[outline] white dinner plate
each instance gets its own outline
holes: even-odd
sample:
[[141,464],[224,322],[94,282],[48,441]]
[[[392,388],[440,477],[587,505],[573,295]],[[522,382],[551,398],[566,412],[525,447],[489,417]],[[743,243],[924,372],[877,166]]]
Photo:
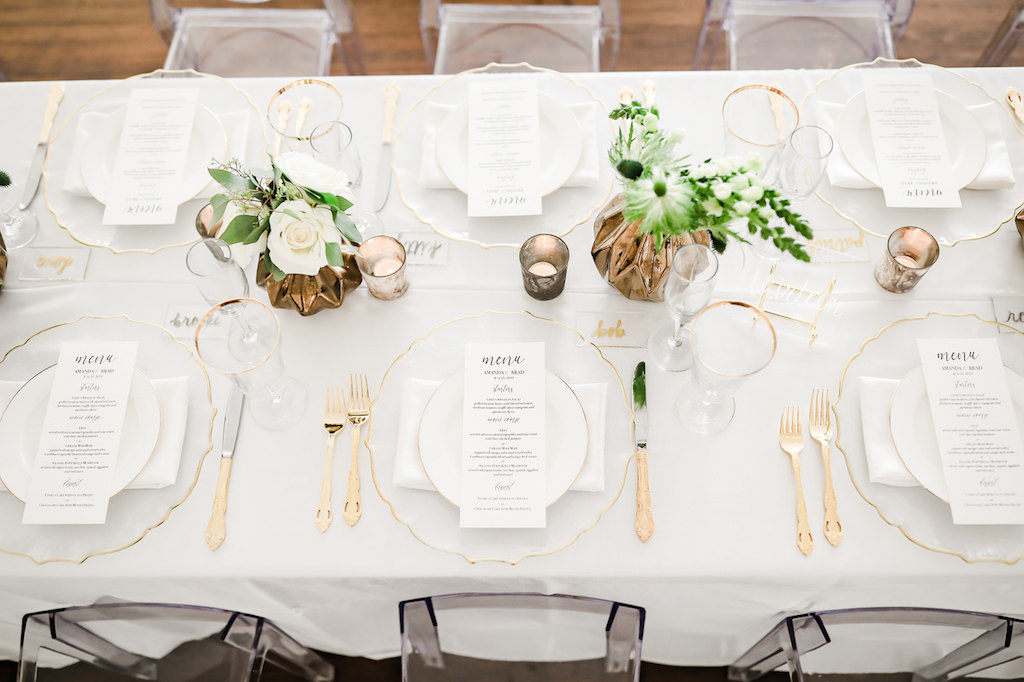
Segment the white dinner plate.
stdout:
[[[34,376],[21,387],[9,402],[0,419],[0,480],[18,500],[26,500],[29,488],[31,473],[43,427],[43,423],[56,369],[55,364]],[[153,386],[141,370],[135,369],[129,394],[123,432],[109,494],[113,496],[125,488],[138,476],[149,460],[156,446],[160,425],[159,403]]]
[[[545,196],[559,189],[570,177],[580,162],[583,146],[583,132],[578,121],[567,106],[547,94],[538,93],[539,135],[540,194]],[[468,195],[469,113],[468,101],[464,101],[447,115],[439,127],[436,140],[438,162],[443,172],[456,188]]]
[[[953,179],[958,189],[962,189],[972,182],[981,172],[987,157],[987,143],[980,124],[965,106],[946,93],[936,90],[936,100],[953,170]],[[880,187],[881,181],[869,124],[865,94],[862,90],[848,102],[841,112],[837,125],[837,133],[840,149],[852,167],[869,182]]]
[[[948,504],[949,497],[922,367],[918,365],[905,376],[895,390],[890,407],[890,432],[898,455],[910,474],[927,490]],[[1007,367],[1006,377],[1018,424],[1024,425],[1024,377]]]
[[[217,116],[205,106],[196,106],[195,119],[181,182],[175,201],[180,205],[195,197],[209,185],[212,179],[207,171],[211,157],[224,158],[227,150],[227,136],[223,126]],[[104,205],[107,203],[127,107],[122,107],[111,113],[105,125],[87,138],[83,149],[81,170],[85,186],[91,195]]]
[[[463,415],[464,373],[459,372],[444,382],[433,394],[424,409],[419,434],[420,457],[426,474],[433,485],[447,500],[459,507],[461,492],[462,419]],[[553,504],[572,486],[582,469],[586,457],[589,439],[586,418],[580,402],[569,386],[549,370],[546,375],[546,454],[547,506]]]

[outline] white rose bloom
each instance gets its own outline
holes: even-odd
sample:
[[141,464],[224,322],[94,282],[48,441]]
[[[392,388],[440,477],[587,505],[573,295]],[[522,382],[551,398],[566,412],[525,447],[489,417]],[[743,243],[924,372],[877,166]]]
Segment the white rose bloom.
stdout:
[[[301,200],[291,200],[282,203],[271,215],[268,245],[274,264],[286,274],[314,275],[327,264],[326,251],[326,243],[340,244],[340,235],[334,223],[331,211],[323,207],[313,207]],[[293,212],[298,219],[287,214],[283,211]]]
[[703,200],[702,205],[707,214],[714,217],[718,217],[722,215],[723,211],[723,207],[717,200],[708,198],[710,199]]
[[764,196],[764,189],[758,185],[752,185],[739,192],[741,199],[750,202],[757,202]]
[[758,207],[758,212],[761,217],[766,220],[770,220],[777,216],[774,211],[770,206]]
[[694,168],[690,175],[696,179],[702,179],[710,177],[716,174],[716,167],[711,163],[701,163]]
[[[267,241],[267,235],[265,231],[256,243],[250,244],[244,244],[240,242],[229,245],[232,258],[240,268],[246,268],[256,256],[262,253],[265,249]],[[249,207],[241,207],[233,201],[229,201],[222,216],[221,226],[217,235],[221,235],[227,228],[233,219],[240,215],[256,215],[257,211]]]
[[344,171],[338,170],[319,161],[310,155],[303,152],[288,152],[274,158],[277,167],[295,184],[320,192],[325,192],[344,197],[351,201],[351,191],[349,185],[349,177]]
[[712,191],[718,200],[726,200],[732,193],[732,187],[727,183],[718,182],[711,186]]
[[741,200],[734,203],[733,205],[733,209],[737,214],[741,216],[745,216],[749,214],[754,207],[754,205],[750,202]]

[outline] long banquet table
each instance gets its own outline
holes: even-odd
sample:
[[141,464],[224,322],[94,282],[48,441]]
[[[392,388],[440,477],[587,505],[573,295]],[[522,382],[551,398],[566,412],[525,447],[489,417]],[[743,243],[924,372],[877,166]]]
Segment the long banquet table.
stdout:
[[[806,406],[813,386],[837,390],[840,372],[864,340],[894,320],[933,311],[972,312],[991,319],[993,294],[1024,295],[1024,252],[1012,221],[987,238],[943,249],[939,262],[914,292],[899,297],[876,286],[869,263],[810,266],[839,280],[816,344],[784,331],[775,361],[740,391],[736,419],[725,433],[704,437],[685,431],[674,416],[674,398],[686,379],[650,369],[650,470],[656,533],[647,545],[633,534],[635,474],[631,463],[623,494],[597,525],[564,550],[512,564],[472,563],[423,545],[395,519],[373,489],[366,450],[362,451],[364,517],[354,528],[339,521],[324,535],[314,526],[325,449],[320,400],[327,385],[343,383],[350,371],[366,371],[373,384],[408,343],[442,321],[486,310],[526,310],[573,325],[577,311],[647,310],[654,320],[665,314],[660,305],[629,302],[601,280],[589,257],[592,229],[580,226],[567,239],[572,251],[566,294],[548,303],[533,301],[523,291],[515,251],[452,242],[447,266],[411,266],[409,292],[397,302],[377,301],[361,287],[339,308],[305,318],[280,310],[285,364],[309,389],[310,406],[300,425],[283,432],[267,431],[243,415],[230,493],[227,541],[215,552],[208,550],[203,537],[217,476],[219,417],[212,452],[191,495],[165,522],[132,547],[80,563],[36,564],[24,557],[0,554],[0,657],[16,658],[21,614],[55,606],[91,603],[101,598],[205,604],[267,615],[306,645],[343,654],[385,658],[399,653],[397,604],[400,599],[458,591],[534,591],[592,595],[647,607],[644,659],[667,664],[718,665],[730,663],[784,614],[830,608],[893,605],[946,607],[1024,614],[1024,567],[997,563],[970,563],[913,544],[859,496],[837,452],[832,465],[845,536],[838,548],[827,545],[821,532],[822,464],[815,448],[807,447],[801,462],[816,548],[805,558],[796,548],[792,469],[777,443],[778,412],[788,403]],[[169,303],[202,303],[184,267],[184,247],[149,255],[93,250],[84,283],[19,282],[20,253],[14,251],[8,284],[0,295],[0,348],[10,348],[38,329],[85,314],[124,313],[159,323]],[[656,80],[664,125],[686,128],[694,160],[722,152],[721,101],[733,88],[752,82],[776,83],[799,102],[825,72],[606,73],[577,76],[608,104],[625,84],[637,91],[646,77]],[[346,98],[344,117],[355,131],[368,178],[377,164],[384,84],[395,79],[402,91],[399,116],[439,78],[433,76],[330,78]],[[18,180],[26,174],[45,105],[48,83],[0,84],[2,164]],[[732,249],[715,297],[755,300],[763,283],[744,269],[741,249]],[[1024,69],[964,70],[998,99],[1009,84],[1024,83]],[[427,231],[394,195],[380,217],[391,234]],[[40,193],[33,205],[42,222],[35,246],[75,246],[49,215]],[[851,227],[813,198],[799,207],[819,232]],[[285,78],[237,80],[261,108]],[[605,349],[623,377],[643,355],[641,349]],[[335,504],[340,507],[346,466],[335,466]],[[223,407],[228,384],[215,378],[215,403]],[[98,90],[103,82],[72,82],[69,90]],[[872,260],[882,253],[882,239],[867,237]]]

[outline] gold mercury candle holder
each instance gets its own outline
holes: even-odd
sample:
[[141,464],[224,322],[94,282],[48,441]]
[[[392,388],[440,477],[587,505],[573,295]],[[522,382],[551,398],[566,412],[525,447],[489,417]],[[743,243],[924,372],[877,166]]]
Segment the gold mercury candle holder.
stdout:
[[359,248],[356,260],[364,281],[373,297],[383,300],[393,300],[403,296],[409,287],[406,273],[406,249],[400,242],[389,236],[379,235],[364,241]]
[[564,289],[569,258],[569,250],[562,238],[549,234],[538,234],[527,239],[521,247],[519,257],[525,290],[532,297],[538,300],[550,300],[560,295]]
[[927,231],[918,227],[907,226],[899,228],[892,232],[887,241],[887,250],[875,270],[875,278],[879,285],[892,293],[904,293],[913,289],[928,270],[937,261],[939,254],[939,246],[935,238]]

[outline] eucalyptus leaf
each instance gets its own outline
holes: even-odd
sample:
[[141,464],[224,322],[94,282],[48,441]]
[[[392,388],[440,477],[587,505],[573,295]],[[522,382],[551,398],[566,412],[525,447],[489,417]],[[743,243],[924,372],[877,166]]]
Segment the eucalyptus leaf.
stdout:
[[265,231],[269,230],[269,219],[262,222],[258,223],[257,227],[248,235],[243,240],[243,244],[249,245],[257,242]]
[[258,228],[259,222],[257,216],[247,215],[243,214],[235,217],[219,237],[228,244],[233,244],[243,242],[254,230]]
[[211,197],[210,203],[213,210],[212,212],[211,225],[215,225],[221,220],[229,202],[228,198],[222,194],[218,194]]
[[347,214],[339,211],[334,218],[336,226],[344,237],[350,241],[355,242],[362,242],[362,236],[352,220]]
[[212,178],[222,186],[229,190],[236,191],[244,191],[256,189],[256,186],[249,180],[223,169],[215,168],[210,168],[208,171]]
[[326,245],[326,258],[329,265],[336,267],[343,267],[343,257],[342,252],[338,244],[329,241]]
[[284,272],[274,264],[271,258],[269,248],[264,255],[264,264],[275,281],[278,282],[282,281],[286,276]]

